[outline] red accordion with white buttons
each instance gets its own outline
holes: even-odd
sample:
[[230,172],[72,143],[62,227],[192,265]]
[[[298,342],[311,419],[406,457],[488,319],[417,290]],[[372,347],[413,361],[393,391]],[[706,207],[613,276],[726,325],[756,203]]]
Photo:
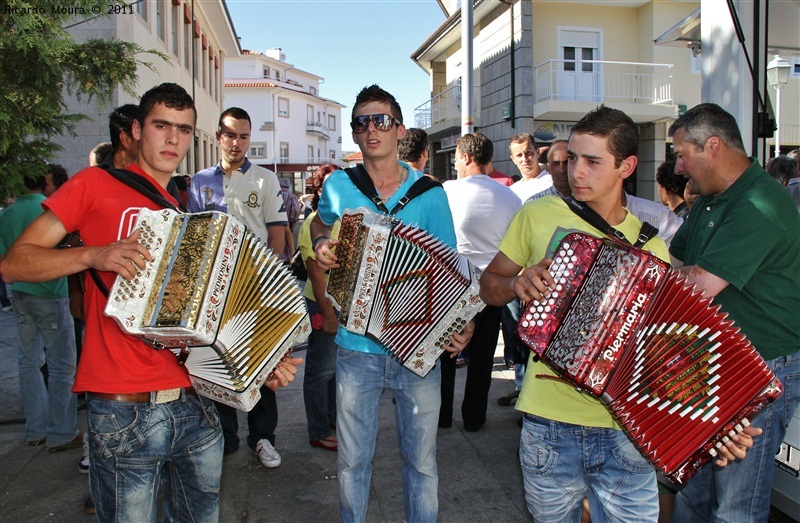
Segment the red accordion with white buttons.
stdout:
[[524,309],[518,329],[521,339],[563,379],[603,401],[640,451],[656,468],[676,484],[684,484],[696,470],[718,455],[718,449],[733,435],[743,430],[753,416],[781,395],[783,387],[758,353],[728,316],[686,282],[685,278],[651,253],[611,240],[573,232],[562,239],[549,270],[557,284],[546,303],[532,302]]

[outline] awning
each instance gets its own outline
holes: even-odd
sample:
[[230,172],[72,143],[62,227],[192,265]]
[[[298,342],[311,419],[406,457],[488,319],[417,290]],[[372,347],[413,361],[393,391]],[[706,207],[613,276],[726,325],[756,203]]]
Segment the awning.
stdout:
[[657,45],[666,45],[676,47],[682,47],[691,49],[696,56],[700,54],[701,34],[701,25],[700,8],[697,9],[653,41]]

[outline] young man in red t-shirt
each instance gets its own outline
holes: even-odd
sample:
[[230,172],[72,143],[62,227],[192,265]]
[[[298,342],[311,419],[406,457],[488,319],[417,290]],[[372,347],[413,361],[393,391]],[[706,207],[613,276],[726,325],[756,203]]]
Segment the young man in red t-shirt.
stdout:
[[[174,353],[154,350],[139,339],[121,332],[115,321],[102,315],[107,299],[88,277],[85,299],[86,329],[83,352],[74,384],[74,392],[86,392],[90,442],[90,485],[99,520],[151,521],[155,519],[157,491],[162,474],[171,485],[165,488],[165,515],[168,520],[217,521],[223,442],[217,413],[210,399],[197,397],[184,367],[178,366]],[[159,209],[151,199],[121,183],[100,168],[87,168],[75,175],[43,204],[45,211],[19,238],[3,261],[0,270],[7,281],[44,281],[93,268],[109,288],[118,274],[129,280],[152,258],[138,240],[138,232],[132,232],[140,208]],[[167,83],[151,89],[143,97],[131,133],[139,142],[138,160],[126,168],[153,184],[165,199],[177,204],[165,188],[192,143],[197,114],[192,99],[180,85]],[[273,389],[291,382],[301,359],[288,359],[268,385]],[[52,249],[68,233],[80,231],[85,248]]]

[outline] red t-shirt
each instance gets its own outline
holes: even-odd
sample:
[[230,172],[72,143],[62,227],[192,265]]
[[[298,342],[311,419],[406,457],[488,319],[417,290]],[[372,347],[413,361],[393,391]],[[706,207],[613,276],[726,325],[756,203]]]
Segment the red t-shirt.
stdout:
[[514,181],[511,177],[504,173],[496,169],[492,172],[488,176],[492,179],[497,182],[508,187],[513,186]]
[[[91,278],[87,276],[84,306],[86,328],[82,352],[73,388],[73,392],[126,393],[145,392],[190,386],[186,368],[178,366],[174,354],[167,350],[155,350],[137,338],[124,333],[113,319],[104,316],[103,312],[107,299],[98,289]],[[135,225],[139,209],[147,207],[156,210],[161,208],[147,197],[115,179],[101,168],[91,167],[79,172],[42,204],[54,213],[69,232],[78,231],[86,246],[104,246],[129,236]],[[152,178],[146,174],[134,163],[126,168],[142,176],[159,189],[163,197],[177,205],[174,199]],[[98,272],[109,289],[115,280],[116,274],[111,272]]]

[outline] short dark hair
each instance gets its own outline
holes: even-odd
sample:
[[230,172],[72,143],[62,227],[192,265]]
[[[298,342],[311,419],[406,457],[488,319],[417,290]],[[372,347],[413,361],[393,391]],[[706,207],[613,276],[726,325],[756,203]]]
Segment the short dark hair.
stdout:
[[398,158],[403,161],[408,162],[415,162],[419,160],[428,146],[428,139],[427,134],[424,130],[417,128],[410,128],[406,130],[406,136],[398,142]]
[[351,119],[355,118],[356,111],[362,106],[372,102],[387,103],[390,107],[391,115],[402,123],[403,119],[402,112],[400,107],[394,96],[381,88],[376,83],[362,89],[357,96],[351,115]]
[[606,138],[608,149],[615,158],[615,167],[619,167],[623,160],[637,154],[639,146],[639,133],[638,128],[632,119],[621,110],[611,108],[604,105],[600,105],[585,115],[572,127],[570,136],[577,134],[586,134]]
[[684,193],[685,186],[687,182],[687,178],[674,172],[676,162],[673,160],[668,160],[661,163],[657,169],[656,174],[657,183],[665,188],[669,192],[679,196],[682,198]]
[[163,83],[148,90],[142,97],[139,105],[138,120],[141,125],[157,103],[162,104],[168,108],[180,111],[191,109],[194,115],[194,119],[196,124],[197,114],[196,107],[192,98],[183,87],[175,83]]
[[95,165],[99,165],[103,163],[104,160],[114,152],[111,142],[101,142],[94,147],[90,152],[94,160]]
[[44,192],[46,185],[46,179],[44,175],[34,176],[28,175],[24,175],[24,184],[28,190],[38,190]]
[[57,188],[61,187],[68,179],[68,174],[66,170],[62,165],[58,164],[49,164],[49,168],[48,171],[51,175],[53,185]]
[[772,158],[767,162],[766,167],[767,173],[783,185],[787,185],[790,179],[797,176],[798,168],[798,160],[785,155],[781,155]]
[[702,151],[706,143],[712,136],[716,136],[730,148],[745,151],[740,131],[735,118],[729,113],[716,104],[710,103],[704,103],[691,108],[677,119],[669,128],[668,134],[671,138],[677,131],[683,129],[685,133],[684,140],[694,145],[698,151]]
[[139,106],[134,104],[125,104],[113,110],[109,116],[109,133],[112,147],[114,152],[118,150],[121,144],[119,135],[122,131],[132,136],[132,127],[133,121],[137,118],[139,110]]
[[475,132],[460,137],[457,141],[457,146],[462,153],[466,154],[479,165],[486,165],[491,162],[493,155],[493,145],[491,140],[479,132]]
[[244,109],[237,107],[231,107],[227,109],[220,115],[218,123],[218,129],[221,130],[222,129],[223,121],[226,117],[231,117],[237,120],[247,120],[252,129],[252,123],[249,114]]
[[536,148],[536,143],[535,139],[533,135],[529,133],[519,133],[515,135],[510,139],[509,145],[516,143],[524,144],[525,143],[530,143],[532,147]]

